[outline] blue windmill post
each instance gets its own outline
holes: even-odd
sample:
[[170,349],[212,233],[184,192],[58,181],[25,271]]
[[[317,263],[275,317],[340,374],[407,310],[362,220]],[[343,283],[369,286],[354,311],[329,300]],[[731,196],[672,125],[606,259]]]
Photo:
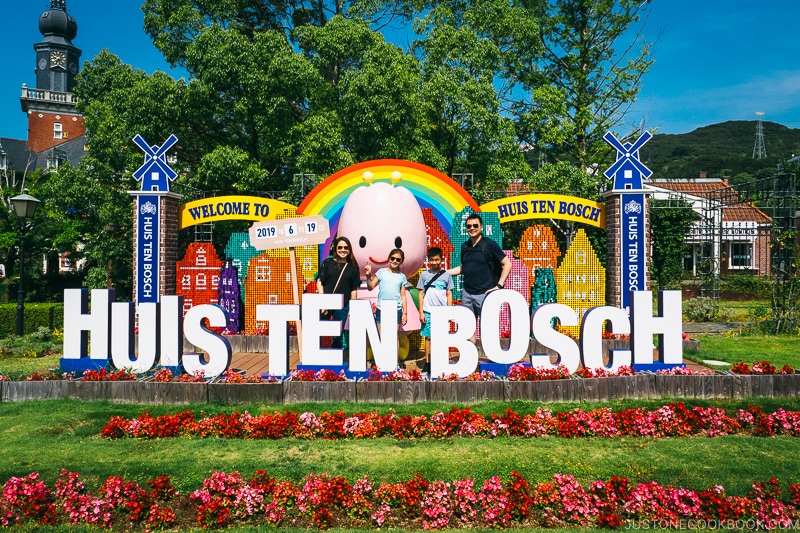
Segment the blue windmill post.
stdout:
[[145,192],[169,192],[169,183],[175,180],[178,174],[168,164],[166,158],[166,153],[179,139],[172,133],[161,146],[156,145],[150,146],[138,133],[133,139],[134,143],[142,149],[145,153],[145,160],[143,165],[133,172],[133,176],[136,180],[141,182],[141,191]]
[[639,160],[639,151],[643,145],[652,138],[652,134],[646,131],[633,143],[620,141],[609,131],[602,138],[616,150],[616,160],[603,174],[612,180],[612,189],[604,195],[606,203],[607,239],[607,304],[629,310],[631,290],[649,290],[649,240],[648,236],[649,218],[649,205],[643,183],[652,175],[652,171]]
[[133,173],[133,177],[142,184],[139,191],[129,191],[135,197],[134,224],[134,300],[136,304],[149,303],[159,303],[161,294],[176,294],[176,266],[178,259],[179,202],[182,197],[170,191],[170,183],[176,179],[179,174],[167,164],[166,153],[179,141],[175,135],[170,135],[162,145],[150,145],[138,133],[132,140],[145,154],[144,163]]

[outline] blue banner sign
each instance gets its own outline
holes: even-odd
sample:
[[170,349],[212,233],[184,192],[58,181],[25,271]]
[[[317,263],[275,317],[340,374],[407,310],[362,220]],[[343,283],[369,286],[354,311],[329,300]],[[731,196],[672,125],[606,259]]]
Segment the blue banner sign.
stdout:
[[645,197],[643,193],[621,194],[620,224],[622,236],[621,272],[622,294],[622,307],[629,310],[630,291],[639,291],[646,290],[646,281],[647,269],[645,244],[646,240]]
[[156,304],[159,300],[160,279],[159,272],[159,243],[160,227],[159,206],[160,195],[137,195],[137,228],[138,244],[136,252],[137,256],[137,269],[136,302],[141,303],[151,302]]

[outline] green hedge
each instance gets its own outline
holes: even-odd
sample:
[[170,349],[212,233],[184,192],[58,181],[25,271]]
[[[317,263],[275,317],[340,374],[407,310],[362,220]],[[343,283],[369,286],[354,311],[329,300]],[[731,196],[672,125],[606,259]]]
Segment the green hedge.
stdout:
[[772,293],[772,282],[768,277],[743,274],[735,274],[722,277],[721,279],[720,290],[765,299],[770,297]]
[[[40,327],[45,326],[52,330],[55,329],[63,329],[64,311],[63,303],[26,303],[24,310],[24,333],[29,334],[35,332]],[[17,303],[0,304],[0,339],[16,333],[16,321]]]

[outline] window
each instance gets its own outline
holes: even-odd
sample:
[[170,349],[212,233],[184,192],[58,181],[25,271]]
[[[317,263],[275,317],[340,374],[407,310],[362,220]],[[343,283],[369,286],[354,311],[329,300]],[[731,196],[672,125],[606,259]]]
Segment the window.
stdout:
[[55,123],[53,124],[54,132],[54,137],[55,139],[59,139],[64,138],[64,134],[62,124],[60,123]]
[[0,153],[0,170],[7,170],[7,155],[4,153]]
[[752,243],[746,242],[732,242],[730,245],[730,268],[752,268]]
[[67,159],[66,154],[64,151],[57,149],[52,149],[47,152],[46,158],[46,164],[47,168],[51,168],[58,169]]

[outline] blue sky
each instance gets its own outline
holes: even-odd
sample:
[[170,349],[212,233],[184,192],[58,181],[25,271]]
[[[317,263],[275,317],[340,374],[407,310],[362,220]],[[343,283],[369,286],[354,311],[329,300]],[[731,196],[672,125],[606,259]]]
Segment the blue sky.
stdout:
[[[654,51],[655,63],[644,79],[640,97],[617,133],[625,135],[627,126],[642,123],[660,133],[685,133],[702,126],[732,120],[756,120],[755,111],[765,112],[762,119],[800,129],[800,3],[793,0],[657,0],[652,5],[644,32],[649,41],[658,39]],[[67,9],[78,22],[78,34],[73,44],[83,51],[82,61],[91,60],[102,48],[107,48],[124,62],[148,72],[163,70],[173,73],[145,34],[139,0],[67,0]],[[26,138],[26,118],[20,107],[19,98],[22,84],[35,85],[33,43],[43,39],[38,30],[38,16],[49,7],[49,0],[1,0],[0,19],[4,22],[0,35],[0,49],[4,51],[0,89],[0,137]]]

